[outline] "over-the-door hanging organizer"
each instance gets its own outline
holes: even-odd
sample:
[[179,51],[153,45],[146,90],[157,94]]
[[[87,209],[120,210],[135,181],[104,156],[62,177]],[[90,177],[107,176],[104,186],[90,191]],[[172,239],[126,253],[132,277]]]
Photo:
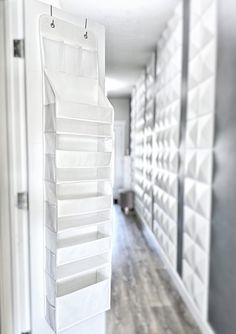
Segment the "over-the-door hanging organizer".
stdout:
[[89,31],[86,36],[84,29],[58,19],[54,19],[55,27],[51,27],[51,17],[46,15],[41,17],[40,23],[44,83],[44,121],[45,214],[45,263],[46,290],[45,294],[46,302],[46,317],[52,329],[57,333],[109,309],[110,305],[111,253],[111,233],[112,229],[111,216],[112,195],[111,176],[113,121],[113,109],[99,85],[98,47],[95,35]]

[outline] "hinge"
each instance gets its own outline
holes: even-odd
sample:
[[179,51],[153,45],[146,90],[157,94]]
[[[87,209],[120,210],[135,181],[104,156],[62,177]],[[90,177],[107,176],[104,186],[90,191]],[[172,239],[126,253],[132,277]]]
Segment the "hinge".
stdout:
[[21,192],[17,193],[17,205],[18,209],[24,210],[28,210],[28,193],[26,192]]
[[25,52],[25,50],[24,39],[14,39],[13,41],[14,53],[14,57],[19,58],[24,58]]

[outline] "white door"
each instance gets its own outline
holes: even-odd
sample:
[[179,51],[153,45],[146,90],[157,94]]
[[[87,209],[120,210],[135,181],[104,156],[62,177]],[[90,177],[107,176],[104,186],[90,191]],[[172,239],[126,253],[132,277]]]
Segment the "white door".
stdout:
[[114,126],[114,180],[113,193],[114,199],[118,198],[119,191],[123,188],[124,184],[124,167],[125,145],[125,122],[119,121],[115,121]]

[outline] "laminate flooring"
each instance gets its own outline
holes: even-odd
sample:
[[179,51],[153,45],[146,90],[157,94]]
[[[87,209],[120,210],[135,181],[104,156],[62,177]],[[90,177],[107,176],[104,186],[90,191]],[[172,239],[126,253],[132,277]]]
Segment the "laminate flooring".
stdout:
[[141,225],[137,219],[133,214],[125,216],[118,205],[114,205],[113,233],[114,237],[113,242],[113,265],[111,310],[107,314],[107,330],[106,334],[202,334],[199,330],[174,286],[158,254],[154,244],[147,236]]

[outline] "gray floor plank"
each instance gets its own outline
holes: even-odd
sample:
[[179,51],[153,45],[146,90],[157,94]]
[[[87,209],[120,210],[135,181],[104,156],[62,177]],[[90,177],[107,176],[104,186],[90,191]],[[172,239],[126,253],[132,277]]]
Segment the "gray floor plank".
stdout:
[[174,287],[164,266],[158,255],[156,250],[143,233],[141,226],[134,215],[125,216],[117,205],[114,208],[114,228],[113,253],[112,302],[111,300],[112,308],[107,314],[107,334],[201,334],[181,299],[178,293]]

